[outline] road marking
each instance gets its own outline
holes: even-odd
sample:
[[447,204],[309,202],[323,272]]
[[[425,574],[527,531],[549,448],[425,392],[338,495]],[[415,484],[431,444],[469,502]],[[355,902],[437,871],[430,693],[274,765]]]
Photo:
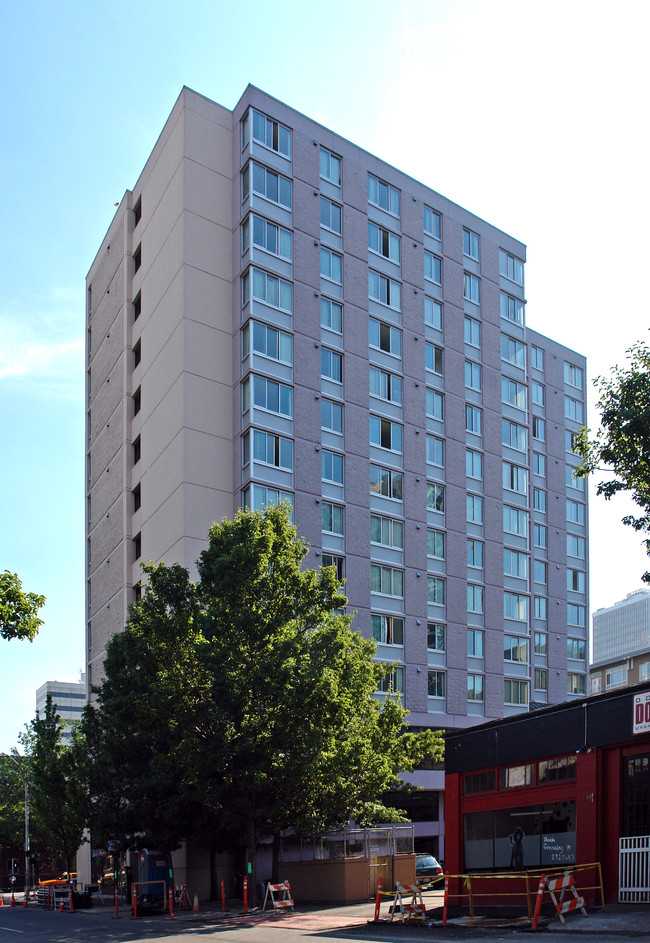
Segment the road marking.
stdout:
[[26,932],[25,931],[13,929],[13,928],[4,927],[0,927],[0,930],[3,930],[9,932],[22,933]]

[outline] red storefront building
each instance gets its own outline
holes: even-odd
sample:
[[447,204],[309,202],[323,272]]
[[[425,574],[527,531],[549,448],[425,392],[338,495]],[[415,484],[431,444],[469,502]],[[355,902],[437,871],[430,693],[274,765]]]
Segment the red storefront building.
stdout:
[[650,685],[644,684],[571,701],[446,735],[445,788],[446,871],[453,874],[518,871],[601,863],[606,901],[650,901]]

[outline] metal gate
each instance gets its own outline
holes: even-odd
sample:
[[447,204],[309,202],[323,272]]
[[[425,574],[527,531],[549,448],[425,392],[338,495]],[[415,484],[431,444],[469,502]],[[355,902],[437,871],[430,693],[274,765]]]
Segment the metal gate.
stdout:
[[619,903],[650,903],[650,836],[619,837],[619,882],[618,899]]

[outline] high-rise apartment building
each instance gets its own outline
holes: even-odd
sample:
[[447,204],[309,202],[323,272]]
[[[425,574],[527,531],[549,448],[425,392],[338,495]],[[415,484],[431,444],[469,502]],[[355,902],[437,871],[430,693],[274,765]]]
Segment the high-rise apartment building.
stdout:
[[590,667],[591,691],[594,693],[650,680],[650,589],[642,588],[628,594],[624,600],[616,602],[613,606],[597,610],[593,615],[593,628]]
[[[133,190],[125,193],[87,279],[87,646],[88,678],[97,681],[108,639],[123,628],[147,558],[181,563],[193,572],[210,524],[246,505],[255,509],[287,498],[299,535],[309,542],[308,566],[333,565],[344,578],[356,629],[377,640],[377,658],[398,663],[391,683],[401,691],[413,725],[457,728],[586,692],[587,506],[585,489],[572,476],[571,443],[585,419],[585,359],[526,327],[523,244],[289,107],[249,85],[233,112],[184,88]],[[417,782],[442,790],[442,772],[416,773]]]
[[42,719],[45,714],[47,696],[51,697],[53,706],[60,717],[64,742],[69,743],[71,738],[71,732],[73,725],[81,719],[87,700],[86,676],[83,672],[78,682],[47,681],[36,690],[36,710]]

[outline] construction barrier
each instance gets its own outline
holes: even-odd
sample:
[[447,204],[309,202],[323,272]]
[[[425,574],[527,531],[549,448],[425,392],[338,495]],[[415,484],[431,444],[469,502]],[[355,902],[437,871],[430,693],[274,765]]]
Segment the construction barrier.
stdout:
[[[422,887],[418,884],[404,886],[397,881],[395,895],[392,906],[390,920],[392,922],[399,906],[399,910],[402,922],[406,920],[417,919],[424,920],[426,916],[426,910],[423,899],[422,892]],[[412,900],[406,902],[404,898],[410,895]]]
[[266,908],[267,900],[269,900],[274,910],[294,909],[294,901],[291,896],[290,883],[287,881],[277,884],[267,884],[263,905],[263,912]]
[[[565,924],[564,914],[579,909],[587,916],[584,898],[578,894],[573,874],[567,871],[564,875],[557,877],[542,876],[539,883],[535,910],[532,925],[533,930],[537,929],[544,891],[549,891],[553,904],[561,922]],[[565,900],[565,894],[568,888],[572,893],[572,897]],[[555,896],[558,891],[560,892],[559,901]]]

